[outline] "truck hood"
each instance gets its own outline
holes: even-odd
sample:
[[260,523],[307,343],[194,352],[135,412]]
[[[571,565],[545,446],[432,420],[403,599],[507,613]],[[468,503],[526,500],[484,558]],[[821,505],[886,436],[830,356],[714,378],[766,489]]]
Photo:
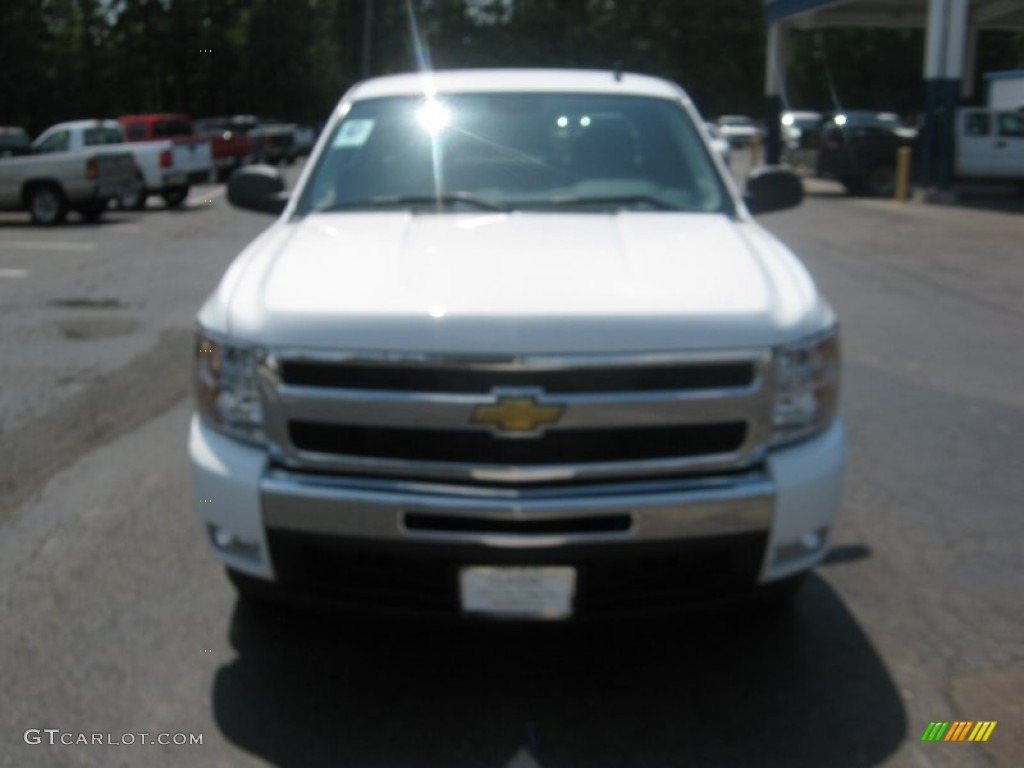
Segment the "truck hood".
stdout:
[[712,214],[632,213],[499,213],[457,214],[375,212],[310,215],[295,221],[280,220],[255,241],[233,265],[199,320],[239,339],[267,345],[328,349],[495,354],[598,353],[744,348],[790,341],[829,322],[830,310],[822,303],[808,274],[788,250],[755,223]]

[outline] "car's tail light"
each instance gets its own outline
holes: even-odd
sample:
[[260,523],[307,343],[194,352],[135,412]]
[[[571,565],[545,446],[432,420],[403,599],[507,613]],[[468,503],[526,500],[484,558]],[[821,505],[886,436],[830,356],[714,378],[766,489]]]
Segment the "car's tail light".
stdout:
[[159,164],[161,168],[170,168],[173,163],[173,156],[171,150],[165,149],[160,152],[159,157]]

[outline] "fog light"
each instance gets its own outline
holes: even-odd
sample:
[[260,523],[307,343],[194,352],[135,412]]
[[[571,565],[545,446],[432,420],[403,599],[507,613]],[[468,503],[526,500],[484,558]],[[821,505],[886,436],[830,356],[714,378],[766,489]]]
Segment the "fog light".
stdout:
[[813,531],[806,533],[796,540],[781,544],[775,547],[774,565],[780,565],[792,561],[806,558],[822,551],[826,543],[828,531],[828,527],[822,527]]
[[239,537],[229,528],[209,524],[208,529],[211,542],[215,548],[226,553],[252,560],[259,560],[260,547],[258,542],[247,541]]
[[800,540],[801,545],[808,551],[815,551],[821,548],[823,544],[823,531],[821,532],[816,531],[803,535]]
[[211,526],[211,535],[215,545],[220,548],[228,548],[233,543],[235,538],[233,532],[226,528],[222,528],[217,526]]

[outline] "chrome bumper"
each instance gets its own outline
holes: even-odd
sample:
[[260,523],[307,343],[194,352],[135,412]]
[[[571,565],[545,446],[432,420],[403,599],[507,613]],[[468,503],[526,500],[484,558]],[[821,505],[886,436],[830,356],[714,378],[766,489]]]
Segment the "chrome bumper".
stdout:
[[360,542],[398,551],[457,549],[478,563],[505,558],[526,561],[557,559],[560,564],[604,551],[657,548],[679,551],[680,545],[709,546],[742,539],[757,542],[759,570],[755,580],[764,584],[810,568],[825,555],[827,538],[837,515],[846,444],[841,421],[817,437],[770,454],[764,464],[748,472],[707,477],[578,484],[514,489],[302,473],[283,469],[269,462],[266,450],[224,437],[193,416],[190,437],[194,507],[202,521],[214,553],[232,569],[270,582],[279,579],[273,540],[292,536],[325,543]]
[[270,469],[260,481],[260,503],[265,524],[270,529],[381,541],[428,542],[481,545],[502,548],[544,548],[590,543],[653,542],[769,531],[776,488],[762,471],[717,478],[641,482],[514,491],[396,481],[347,480]]

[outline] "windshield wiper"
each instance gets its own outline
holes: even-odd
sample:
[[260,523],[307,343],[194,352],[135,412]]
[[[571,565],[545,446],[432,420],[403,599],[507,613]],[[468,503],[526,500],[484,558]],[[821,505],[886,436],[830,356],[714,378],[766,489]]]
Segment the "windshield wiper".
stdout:
[[[613,206],[619,208],[630,206],[645,205],[657,210],[678,211],[687,210],[658,197],[649,195],[616,195],[614,196],[569,196],[555,197],[541,201],[536,201],[537,205],[557,207],[570,206]],[[533,200],[528,203],[519,203],[519,205],[534,205]]]
[[437,207],[464,204],[481,210],[498,211],[508,211],[507,207],[464,193],[445,193],[440,195],[391,195],[379,196],[363,200],[341,203],[327,207],[321,211],[328,212],[350,209],[386,207],[391,206],[401,207],[406,206],[430,206]]

